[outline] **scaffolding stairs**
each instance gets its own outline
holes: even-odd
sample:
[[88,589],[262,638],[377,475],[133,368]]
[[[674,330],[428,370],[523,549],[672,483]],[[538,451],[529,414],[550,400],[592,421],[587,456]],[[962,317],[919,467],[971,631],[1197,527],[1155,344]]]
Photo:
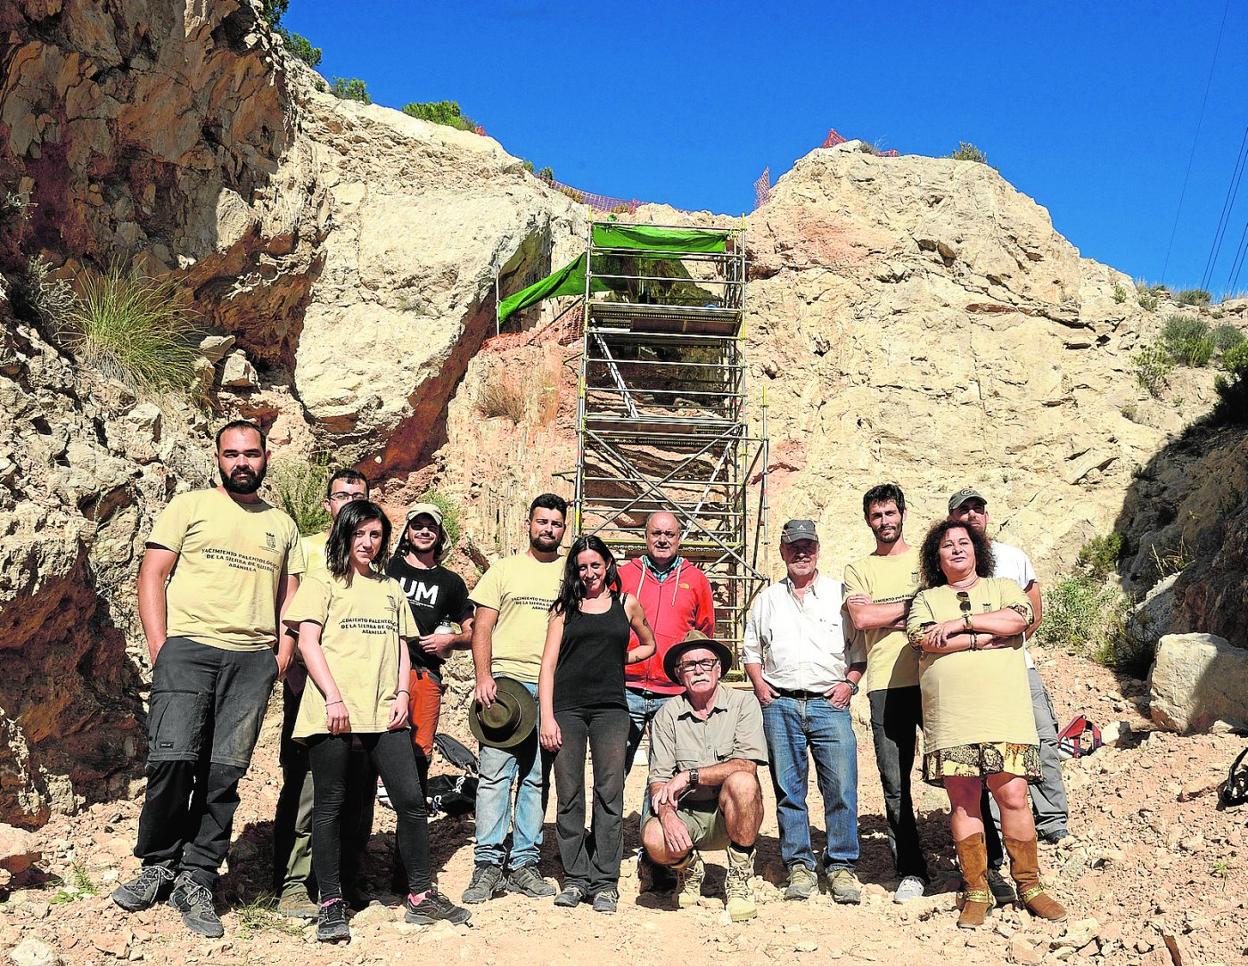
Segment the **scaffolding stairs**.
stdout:
[[[631,226],[612,221],[592,223],[588,231],[577,424],[578,458],[575,481],[575,533],[597,533],[622,560],[643,552],[645,519],[656,510],[674,513],[684,531],[681,554],[705,571],[715,596],[718,638],[739,650],[748,606],[767,580],[759,561],[766,548],[768,446],[765,404],[751,415],[745,391],[744,333],[746,274],[744,229]],[[646,230],[671,231],[678,241],[661,240],[646,248]],[[634,228],[643,240],[621,248],[611,240]]]

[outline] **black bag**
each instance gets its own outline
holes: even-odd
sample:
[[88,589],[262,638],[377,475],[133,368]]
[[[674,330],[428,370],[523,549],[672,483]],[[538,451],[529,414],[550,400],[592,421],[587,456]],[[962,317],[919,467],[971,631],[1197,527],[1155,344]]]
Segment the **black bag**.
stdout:
[[449,735],[437,733],[434,742],[436,750],[450,763],[462,771],[461,775],[441,775],[429,777],[427,787],[428,815],[462,816],[474,813],[479,770],[477,757],[461,743]]
[[1237,757],[1230,767],[1227,780],[1219,790],[1220,807],[1224,808],[1236,806],[1248,802],[1248,763],[1244,763],[1248,755],[1248,749],[1244,749]]

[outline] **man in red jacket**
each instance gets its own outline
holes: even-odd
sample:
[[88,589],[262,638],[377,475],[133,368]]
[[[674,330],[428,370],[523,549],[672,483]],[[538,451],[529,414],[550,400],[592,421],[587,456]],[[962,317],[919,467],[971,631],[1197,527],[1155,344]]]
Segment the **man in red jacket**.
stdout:
[[[657,646],[653,656],[642,662],[625,666],[625,680],[631,723],[626,749],[625,768],[630,771],[645,728],[669,699],[682,692],[681,686],[673,684],[664,668],[664,656],[672,646],[683,641],[690,630],[698,630],[713,639],[715,635],[715,618],[710,584],[702,571],[679,555],[682,532],[674,514],[657,511],[648,518],[646,526],[646,552],[637,558],[626,562],[619,568],[622,590],[637,597],[653,630]],[[643,852],[641,860],[651,872],[651,884],[656,888],[672,885],[670,873],[650,863]],[[648,791],[642,802],[641,825],[652,815]],[[630,643],[630,649],[638,644],[634,635]]]

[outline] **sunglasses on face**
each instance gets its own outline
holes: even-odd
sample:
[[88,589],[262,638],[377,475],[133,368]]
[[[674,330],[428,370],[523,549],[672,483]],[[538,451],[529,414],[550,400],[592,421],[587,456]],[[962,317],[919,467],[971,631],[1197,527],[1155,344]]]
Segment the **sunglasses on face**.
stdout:
[[436,534],[438,532],[438,528],[437,524],[421,524],[413,521],[409,526],[413,533],[424,531]]
[[683,674],[697,671],[708,672],[720,664],[719,659],[713,658],[696,661],[685,662],[678,666],[678,671]]

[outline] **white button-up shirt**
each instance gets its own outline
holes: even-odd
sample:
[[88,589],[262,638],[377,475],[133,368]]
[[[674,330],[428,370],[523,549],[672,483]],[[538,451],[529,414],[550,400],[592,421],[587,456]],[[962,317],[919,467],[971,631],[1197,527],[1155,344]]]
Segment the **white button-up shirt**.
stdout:
[[787,577],[763,590],[756,599],[748,615],[743,640],[744,664],[762,664],[764,681],[776,688],[797,691],[824,692],[845,678],[848,664],[865,661],[865,654],[850,648],[848,656],[842,616],[843,582],[817,574],[800,599],[794,593],[792,583]]

